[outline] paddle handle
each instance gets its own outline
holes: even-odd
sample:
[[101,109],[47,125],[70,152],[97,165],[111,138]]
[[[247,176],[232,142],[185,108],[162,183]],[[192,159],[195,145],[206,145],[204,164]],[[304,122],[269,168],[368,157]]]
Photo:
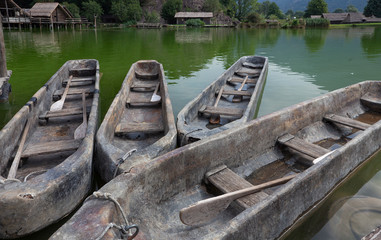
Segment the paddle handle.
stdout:
[[86,102],[85,91],[83,91],[82,94],[82,103],[83,107],[82,105],[83,109],[83,122],[85,123],[87,121],[87,117],[86,112],[87,114],[86,109]]
[[7,177],[8,179],[12,179],[15,178],[19,164],[26,139],[30,126],[31,122],[31,118],[30,116],[27,120],[26,126],[25,126],[24,130],[19,146],[15,157],[13,161]]
[[183,208],[180,212],[180,218],[183,223],[190,226],[203,224],[211,220],[228,207],[232,201],[247,195],[257,192],[266,188],[272,187],[286,182],[298,175],[296,174],[289,176],[251,187],[228,193],[215,197],[203,200],[196,203],[186,208]]
[[248,76],[246,76],[239,89],[237,90],[240,91],[241,91],[246,83],[248,79]]
[[157,95],[158,90],[160,85],[160,84],[159,82],[156,86],[156,87],[154,91],[153,95]]
[[73,75],[70,75],[69,79],[65,88],[65,90],[63,94],[61,99],[62,99],[64,102],[66,97],[68,93],[68,92],[71,82],[71,81],[73,77]]
[[217,107],[218,104],[220,99],[221,99],[221,98],[223,91],[223,87],[221,87],[221,89],[219,91],[217,98],[215,102],[214,107]]

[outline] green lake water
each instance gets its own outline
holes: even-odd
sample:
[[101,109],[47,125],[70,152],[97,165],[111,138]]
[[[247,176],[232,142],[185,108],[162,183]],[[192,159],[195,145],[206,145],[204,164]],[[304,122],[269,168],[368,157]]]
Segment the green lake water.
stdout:
[[[351,84],[366,80],[381,80],[381,27],[358,27],[352,28],[324,30],[316,29],[285,30],[269,29],[181,29],[143,30],[137,29],[85,31],[23,32],[13,31],[4,33],[6,48],[8,69],[14,70],[11,78],[12,92],[9,102],[0,104],[0,128],[4,126],[9,120],[30,98],[68,59],[98,58],[103,76],[101,80],[101,112],[103,117],[117,92],[132,63],[142,59],[154,59],[163,64],[175,115],[181,110],[183,106],[201,92],[209,83],[213,81],[241,56],[250,55],[261,55],[269,57],[269,72],[259,112],[259,117],[282,108]],[[329,207],[324,207],[316,212],[325,216],[319,219],[319,224],[307,224],[296,230],[290,239],[337,239],[330,233],[341,230],[337,227],[327,227],[328,215]],[[354,195],[372,179],[360,171],[353,181],[343,191],[349,192],[345,196]],[[372,191],[378,191],[377,196],[381,196],[381,189],[366,187]],[[381,182],[376,170],[373,175]],[[378,222],[381,224],[381,215]]]

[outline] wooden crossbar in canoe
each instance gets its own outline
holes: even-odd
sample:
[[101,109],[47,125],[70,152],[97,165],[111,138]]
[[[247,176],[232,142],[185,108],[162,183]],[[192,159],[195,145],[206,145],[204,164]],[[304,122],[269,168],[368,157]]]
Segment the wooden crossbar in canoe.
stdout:
[[238,117],[238,118],[242,117],[244,110],[239,108],[226,108],[220,107],[208,106],[204,105],[204,106],[200,108],[199,112],[202,113],[214,114],[218,115],[222,115]]
[[76,139],[72,139],[68,140],[54,141],[48,142],[44,142],[36,144],[31,144],[26,147],[23,152],[21,156],[22,158],[26,158],[34,156],[38,156],[40,155],[56,153],[68,151],[73,151],[77,150],[82,140],[83,139],[74,140]]
[[[244,80],[244,78],[238,77],[232,77],[228,79],[228,82],[233,83],[242,83]],[[245,82],[248,84],[256,84],[258,80],[258,78],[254,78],[256,79],[249,79]]]
[[235,74],[239,75],[240,76],[247,76],[252,77],[259,76],[261,72],[261,69],[254,69],[242,67],[236,71]]
[[147,80],[151,80],[158,79],[159,77],[159,73],[155,73],[140,71],[135,71],[135,74],[136,78],[141,79]]
[[[50,118],[63,117],[77,115],[82,115],[83,112],[82,107],[78,107],[80,108],[73,108],[63,109],[59,111],[48,111],[40,115],[39,118],[41,120],[46,120]],[[91,109],[91,107],[86,107],[87,113],[89,113]]]
[[222,94],[223,95],[230,95],[245,96],[251,96],[252,94],[253,93],[248,91],[244,91],[228,90],[224,90]]
[[258,69],[262,69],[264,65],[262,64],[256,64],[248,62],[245,62],[241,65],[248,68]]
[[151,94],[149,93],[144,92],[138,93],[130,92],[130,96],[127,99],[126,106],[128,107],[131,105],[138,105],[149,106],[156,105],[160,103],[161,103],[161,98],[159,101],[151,102],[152,92]]
[[362,130],[364,130],[370,127],[371,125],[346,117],[344,117],[332,114],[330,114],[325,116],[324,115],[324,120],[343,125],[357,129]]
[[157,85],[159,83],[156,81],[149,81],[145,82],[143,81],[140,81],[132,83],[131,88],[146,89],[150,90],[148,91],[153,91]]
[[331,151],[322,147],[305,141],[297,137],[290,134],[286,134],[278,139],[278,142],[288,147],[301,153],[316,159],[317,158]]
[[[81,95],[84,90],[85,94],[93,94],[94,92],[94,88],[83,88],[81,89],[69,88],[67,95]],[[55,91],[53,95],[53,98],[55,98],[59,97],[63,95],[64,89],[59,89]]]
[[70,69],[69,71],[69,75],[73,75],[74,77],[79,76],[86,76],[95,75],[96,71],[96,69],[94,68],[78,68],[74,69]]
[[368,93],[366,94],[360,98],[361,103],[365,106],[374,111],[381,111],[381,99],[372,95]]
[[127,122],[125,123],[119,123],[116,128],[115,130],[115,134],[118,135],[118,134],[135,133],[141,132],[144,133],[155,133],[164,132],[164,127],[162,123],[150,123],[146,122],[136,123]]
[[[224,165],[212,170],[205,174],[206,181],[209,182],[224,193],[228,193],[250,187],[254,186],[253,185],[235,173]],[[250,207],[259,202],[269,195],[262,191],[242,197],[236,200],[237,204],[245,209]]]
[[[95,81],[95,76],[92,76],[88,77],[80,77],[72,78],[70,86],[77,86],[93,84]],[[62,81],[63,85],[63,86],[67,86],[66,85],[69,79],[66,79]]]

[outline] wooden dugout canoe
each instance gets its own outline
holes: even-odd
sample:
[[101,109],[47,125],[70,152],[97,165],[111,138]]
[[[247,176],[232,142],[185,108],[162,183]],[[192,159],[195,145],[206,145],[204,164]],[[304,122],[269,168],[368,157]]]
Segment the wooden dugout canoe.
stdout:
[[[268,60],[266,57],[254,56],[246,56],[241,58],[236,62],[217,79],[213,82],[195,98],[184,107],[179,113],[177,117],[177,124],[179,143],[180,146],[202,139],[222,131],[236,127],[253,119],[258,109],[261,96],[267,76],[268,68]],[[220,90],[222,95],[219,100]],[[209,120],[212,118],[217,118],[214,120]]]
[[[78,206],[87,195],[91,187],[92,177],[92,169],[93,147],[98,116],[99,86],[99,64],[97,60],[72,60],[65,63],[50,79],[45,85],[36,92],[28,103],[22,107],[0,132],[0,148],[2,152],[0,159],[0,210],[0,238],[15,238],[29,234],[57,221],[67,215]],[[21,163],[14,180],[7,179],[10,168],[20,144],[20,139],[29,124],[24,146],[21,152]],[[85,102],[88,119],[84,138],[74,139],[74,132],[83,122],[83,110],[82,94],[83,90],[85,94]],[[62,110],[53,112],[49,110],[55,101],[60,99],[69,80],[72,76]]]
[[[128,171],[136,165],[154,158],[161,154],[168,152],[176,147],[176,130],[171,102],[169,96],[163,68],[161,64],[153,60],[139,61],[132,65],[123,82],[121,89],[113,101],[96,135],[96,155],[95,166],[102,179],[107,182],[120,172]],[[152,100],[155,90],[157,91],[156,98]],[[119,164],[122,158],[124,162]]]
[[[138,166],[131,172],[122,174],[101,188],[99,192],[110,193],[113,198],[118,201],[126,215],[130,224],[137,224],[140,230],[136,239],[273,239],[278,237],[304,213],[325,196],[346,176],[381,147],[381,114],[373,107],[381,104],[381,81],[368,81],[346,87],[259,118],[237,128],[222,132],[211,137],[174,150],[155,159],[145,166]],[[91,196],[84,203],[77,213],[53,235],[51,239],[93,239],[100,236],[110,222],[121,225],[121,214],[115,204],[108,200]],[[275,187],[238,199],[215,219],[207,224],[193,227],[182,224],[179,218],[179,211],[198,201],[210,198],[217,194],[267,182],[294,173],[299,173],[296,177],[285,184]],[[112,228],[105,233],[105,238],[116,238],[120,236],[120,230]]]

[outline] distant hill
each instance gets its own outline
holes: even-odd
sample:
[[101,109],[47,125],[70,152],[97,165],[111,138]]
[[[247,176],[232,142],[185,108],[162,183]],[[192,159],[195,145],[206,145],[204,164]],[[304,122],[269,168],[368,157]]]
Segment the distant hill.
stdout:
[[[344,10],[346,9],[348,5],[353,5],[361,12],[363,12],[364,7],[366,6],[367,2],[366,0],[326,0],[328,7],[329,11],[332,12],[337,9],[340,8]],[[308,4],[309,0],[270,0],[270,2],[275,2],[280,8],[284,13],[290,9],[294,11],[305,11]],[[266,0],[258,0],[258,2],[263,2]]]

